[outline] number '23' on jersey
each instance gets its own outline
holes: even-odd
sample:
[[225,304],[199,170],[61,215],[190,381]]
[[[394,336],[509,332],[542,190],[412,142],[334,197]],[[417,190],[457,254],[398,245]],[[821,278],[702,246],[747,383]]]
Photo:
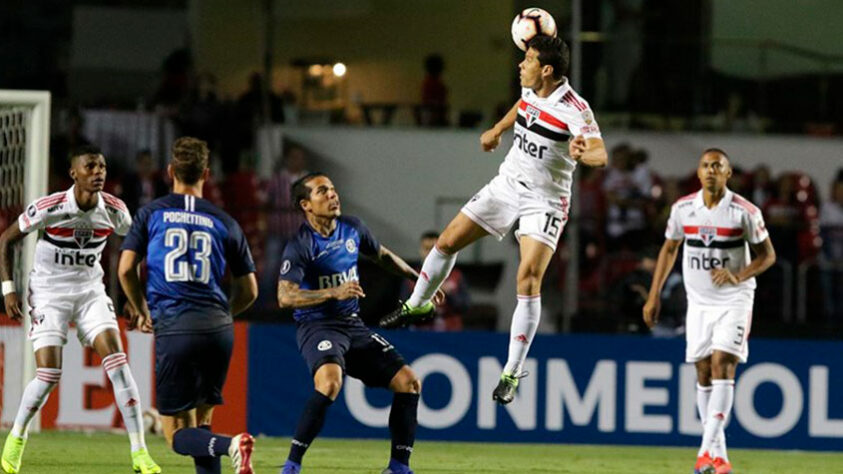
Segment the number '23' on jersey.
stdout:
[[218,310],[225,313],[229,311],[228,300],[220,284],[228,266],[233,276],[238,277],[255,271],[255,267],[248,245],[241,228],[233,218],[206,200],[187,195],[171,194],[152,202],[139,211],[123,244],[122,249],[135,251],[147,260],[147,297],[153,319],[157,324],[161,319],[176,318],[180,315]]

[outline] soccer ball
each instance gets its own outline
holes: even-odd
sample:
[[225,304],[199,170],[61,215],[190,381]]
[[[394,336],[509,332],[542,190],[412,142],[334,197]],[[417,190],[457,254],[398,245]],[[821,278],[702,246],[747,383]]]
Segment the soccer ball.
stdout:
[[544,35],[554,37],[557,35],[557,28],[554,18],[545,10],[538,8],[527,8],[515,17],[512,23],[511,32],[513,41],[522,51],[526,51],[529,41],[537,35]]
[[157,409],[153,408],[149,408],[149,409],[143,412],[142,415],[144,426],[145,432],[150,434],[157,435],[162,434],[163,430],[161,417]]

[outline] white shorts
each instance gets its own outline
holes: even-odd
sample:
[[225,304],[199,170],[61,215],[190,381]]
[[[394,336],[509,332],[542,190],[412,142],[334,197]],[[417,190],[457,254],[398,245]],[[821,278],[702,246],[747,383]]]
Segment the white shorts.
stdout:
[[460,211],[500,241],[516,221],[520,221],[516,237],[526,235],[545,244],[555,250],[558,242],[568,218],[569,200],[567,196],[548,197],[531,190],[524,184],[511,178],[498,175],[478,192]]
[[35,350],[49,346],[63,346],[66,342],[69,325],[75,322],[78,338],[84,346],[91,346],[97,335],[108,329],[119,330],[113,303],[106,293],[101,283],[96,283],[90,288],[74,293],[63,293],[53,289],[31,288],[29,296],[31,327],[29,337]]
[[719,306],[705,306],[689,304],[686,319],[686,362],[693,363],[712,355],[713,351],[721,351],[736,355],[742,364],[746,362],[749,354],[748,343],[752,318],[752,306],[727,307]]

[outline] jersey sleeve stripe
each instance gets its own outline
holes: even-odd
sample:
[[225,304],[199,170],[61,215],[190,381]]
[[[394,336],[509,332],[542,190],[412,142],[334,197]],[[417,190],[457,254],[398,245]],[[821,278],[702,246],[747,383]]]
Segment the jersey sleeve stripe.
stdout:
[[127,208],[124,202],[118,198],[110,194],[106,193],[102,193],[105,203],[120,210],[127,211]]
[[736,194],[733,197],[733,201],[738,205],[746,210],[753,215],[758,212],[758,208],[751,203],[740,196]]
[[570,104],[576,108],[581,112],[586,110],[586,106],[580,101],[569,91],[564,95],[562,100]]
[[66,201],[66,196],[67,195],[63,194],[59,196],[48,197],[44,198],[36,202],[36,209],[41,210]]
[[697,192],[686,195],[680,198],[676,201],[677,203],[693,199],[697,196]]

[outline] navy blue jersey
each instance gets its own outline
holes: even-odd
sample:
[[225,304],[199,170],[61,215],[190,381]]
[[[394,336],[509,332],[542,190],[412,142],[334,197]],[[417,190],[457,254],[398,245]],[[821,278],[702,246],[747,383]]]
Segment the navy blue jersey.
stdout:
[[147,260],[147,298],[156,333],[197,332],[214,330],[232,321],[227,297],[221,286],[227,265],[235,278],[255,271],[255,266],[246,240],[240,227],[233,218],[206,200],[189,195],[171,194],[151,202],[139,211],[127,236],[123,242],[122,249],[135,251]]
[[[337,219],[336,227],[330,236],[324,237],[310,227],[308,223],[303,224],[294,238],[285,246],[279,279],[297,283],[302,290],[316,290],[337,287],[350,280],[358,280],[357,262],[359,254],[375,256],[379,251],[380,245],[370,231],[359,219],[349,216],[342,216]],[[357,297],[345,300],[331,300],[318,305],[294,309],[294,318],[298,321],[306,321],[345,317],[360,312]]]

